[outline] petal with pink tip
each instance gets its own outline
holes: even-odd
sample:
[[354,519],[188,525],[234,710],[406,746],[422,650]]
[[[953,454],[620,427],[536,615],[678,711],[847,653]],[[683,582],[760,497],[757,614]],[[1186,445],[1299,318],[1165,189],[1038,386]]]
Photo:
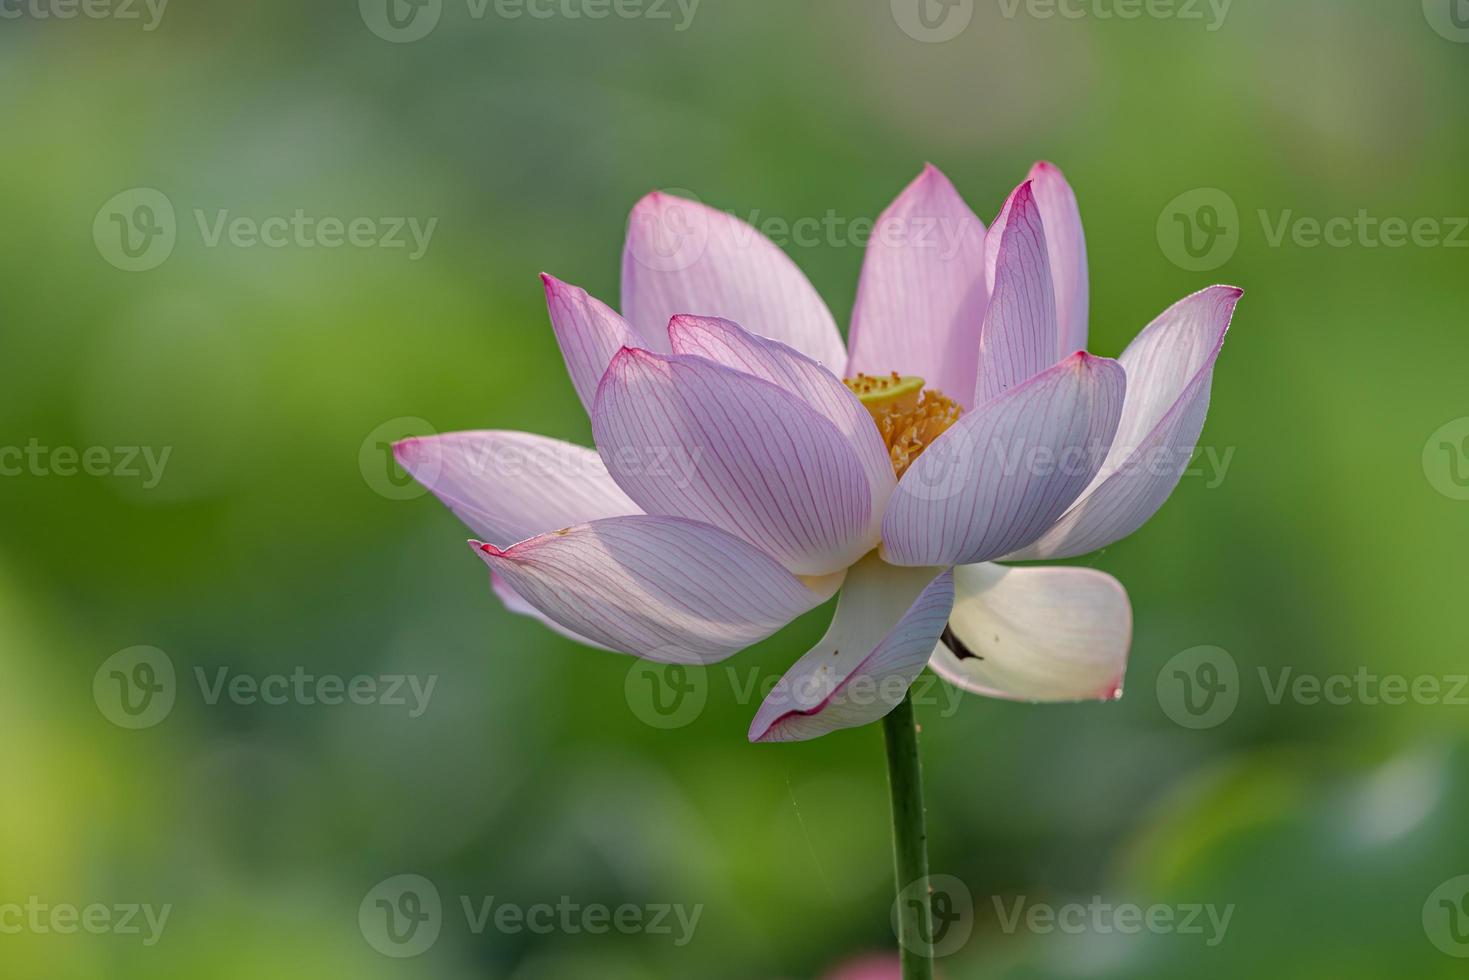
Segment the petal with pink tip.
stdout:
[[1076,197],[1061,171],[1052,164],[1044,161],[1035,164],[1028,175],[1042,220],[1056,299],[1056,310],[1059,334],[1059,355],[1087,348],[1089,295],[1086,246]]
[[878,519],[896,483],[890,456],[871,415],[847,386],[820,363],[779,342],[753,335],[731,321],[710,317],[676,316],[669,324],[669,338],[675,353],[699,356],[766,380],[796,395],[838,427],[856,449],[871,487],[874,513]]
[[408,472],[452,510],[475,534],[502,547],[553,529],[602,518],[641,513],[639,508],[616,484],[596,451],[544,436],[512,431],[468,431],[403,440],[394,446],[395,457]]
[[874,554],[865,558],[851,569],[841,591],[833,621],[823,639],[788,670],[757,712],[748,734],[751,741],[790,741],[810,739],[835,730],[862,725],[881,718],[896,707],[929,658],[948,618],[955,597],[952,572],[936,568],[903,568],[887,564]]
[[548,310],[555,334],[573,384],[584,406],[590,412],[597,385],[614,355],[623,347],[646,347],[656,350],[667,350],[663,330],[651,338],[637,337],[621,316],[583,290],[542,273]]
[[1201,433],[1209,402],[1213,368],[1242,290],[1227,286],[1214,286],[1180,300],[1144,329],[1118,359],[1127,373],[1127,393],[1117,434],[1100,471],[1072,508],[1039,540],[1014,558],[1072,557],[1097,550],[1137,530],[1162,506],[1180,479]]
[[594,438],[609,471],[628,496],[648,513],[684,517],[714,525],[755,545],[798,574],[817,575],[842,570],[874,546],[876,524],[868,481],[855,448],[833,423],[795,395],[769,382],[699,357],[625,350],[615,357],[601,384],[592,416]]
[[1029,543],[1046,531],[1086,487],[1100,467],[1119,423],[1126,385],[1124,371],[1116,361],[1078,353],[966,414],[921,454],[905,472],[887,508],[882,524],[883,554],[892,563],[906,565],[957,565],[990,560]]
[[737,218],[692,200],[655,192],[640,200],[630,215],[622,271],[622,308],[629,322],[645,337],[665,330],[670,319],[677,314],[715,315],[727,317],[759,334],[781,341],[817,360],[839,375],[844,371],[847,353],[829,309],[794,262],[759,231]]
[[847,374],[866,373],[881,377],[893,372],[925,378],[929,388],[935,388],[967,406],[971,404],[988,293],[984,275],[985,227],[942,173],[930,165],[908,186],[878,220],[867,247],[851,325]]
[[758,549],[709,525],[677,518],[637,515],[590,522],[535,537],[503,550],[489,544],[471,542],[490,569],[531,606],[563,628],[608,648],[668,663],[714,663],[766,637],[830,596],[830,590],[814,591]]
[[935,649],[930,664],[939,675],[967,691],[1000,698],[1040,702],[1114,699],[1120,696],[1131,636],[1131,607],[1125,591],[1113,576],[1091,569],[1075,567],[1007,567],[988,563],[960,566],[954,570],[956,598],[944,639]]
[[986,274],[990,295],[979,347],[978,379],[974,404],[981,405],[1057,363],[1064,352],[1060,350],[1055,297],[1046,235],[1031,181],[1026,181],[1013,192],[986,235]]

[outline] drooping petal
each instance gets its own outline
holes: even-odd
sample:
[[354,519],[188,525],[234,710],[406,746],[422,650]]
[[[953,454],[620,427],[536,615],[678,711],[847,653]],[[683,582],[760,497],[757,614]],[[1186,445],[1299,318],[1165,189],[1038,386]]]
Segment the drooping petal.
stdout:
[[941,172],[930,165],[903,191],[878,220],[867,247],[852,318],[847,374],[866,373],[880,377],[892,372],[925,378],[926,383],[967,406],[972,403],[988,291],[984,274],[985,227]]
[[799,575],[825,574],[847,567],[874,545],[876,521],[867,477],[855,448],[835,425],[795,395],[769,382],[699,357],[625,350],[615,357],[601,385],[592,416],[594,438],[613,478],[646,513],[679,516],[712,524],[755,545]]
[[641,513],[639,508],[616,484],[596,451],[543,436],[513,431],[468,431],[403,440],[394,446],[395,458],[410,474],[449,507],[475,534],[502,547],[554,529],[602,518]]
[[1051,163],[1043,161],[1035,164],[1029,174],[1036,203],[1042,218],[1055,294],[1059,339],[1059,355],[1087,348],[1089,304],[1088,267],[1085,241],[1076,197],[1061,171]]
[[758,334],[779,340],[817,360],[840,376],[845,369],[846,351],[829,309],[794,262],[758,230],[728,214],[687,199],[655,192],[637,203],[630,217],[622,270],[622,309],[629,322],[643,335],[664,331],[671,317],[678,314],[715,315],[729,318]]
[[1094,551],[1132,533],[1156,513],[1181,478],[1201,432],[1209,402],[1213,368],[1242,290],[1228,286],[1213,286],[1177,302],[1140,333],[1118,359],[1127,373],[1127,393],[1117,434],[1101,470],[1073,507],[1039,540],[1014,558],[1072,557]]
[[950,616],[948,637],[958,641],[953,648],[941,642],[933,652],[931,665],[937,673],[963,689],[988,696],[1031,701],[1110,700],[1121,696],[1123,676],[1131,639],[1131,608],[1125,591],[1115,578],[1094,569],[1074,567],[1008,567],[992,564],[963,565],[954,570],[956,600]]
[[560,626],[607,648],[670,663],[714,663],[767,636],[830,596],[830,588],[814,591],[758,549],[709,525],[677,518],[637,515],[590,522],[535,537],[505,549],[478,542],[471,542],[487,566],[529,604]]
[[1030,180],[1014,190],[986,235],[986,274],[990,295],[980,342],[977,385],[974,404],[981,405],[1057,363],[1063,353],[1059,347],[1055,297],[1046,234]]
[[501,576],[492,571],[490,575],[492,590],[508,612],[533,619],[555,632],[581,645],[604,650],[611,649],[557,623],[528,602]]
[[821,364],[786,345],[751,334],[729,320],[705,317],[675,316],[669,324],[669,337],[674,353],[699,356],[768,381],[798,396],[837,426],[853,445],[866,472],[872,495],[874,513],[879,517],[896,483],[890,456],[869,412],[846,385]]
[[654,337],[637,337],[623,318],[583,290],[542,273],[549,315],[572,382],[584,406],[590,412],[597,385],[614,355],[623,347],[646,347],[654,350],[667,351],[666,336],[660,329]]
[[917,458],[901,479],[882,519],[883,555],[892,563],[906,565],[956,565],[991,560],[1035,540],[1053,524],[1097,473],[1117,428],[1127,382],[1118,362],[1078,353],[966,414]]
[[749,732],[750,741],[786,741],[810,739],[838,729],[858,726],[881,718],[896,706],[926,663],[944,627],[955,597],[951,571],[935,568],[902,568],[887,564],[873,554],[852,567],[844,584],[833,620],[824,638],[788,670],[757,712]]

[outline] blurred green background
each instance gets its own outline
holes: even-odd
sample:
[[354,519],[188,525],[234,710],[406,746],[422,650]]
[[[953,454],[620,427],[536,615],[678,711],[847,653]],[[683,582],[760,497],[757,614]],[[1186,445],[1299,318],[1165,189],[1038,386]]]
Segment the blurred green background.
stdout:
[[[750,684],[773,677],[822,633],[828,608],[698,678],[703,706],[662,728],[629,658],[581,649],[498,606],[456,520],[431,498],[406,496],[376,443],[414,431],[512,427],[589,443],[589,427],[561,365],[535,274],[545,269],[614,303],[625,213],[650,188],[684,188],[747,219],[871,219],[931,159],[987,221],[1037,157],[1060,164],[1080,197],[1091,261],[1092,350],[1111,356],[1172,300],[1217,280],[1247,289],[1218,367],[1204,445],[1230,460],[1221,478],[1204,462],[1145,529],[1086,561],[1124,581],[1137,617],[1126,697],[1117,704],[1031,707],[932,690],[921,707],[933,871],[961,880],[971,908],[945,978],[1463,977],[1469,951],[1469,907],[1455,911],[1469,872],[1469,722],[1464,607],[1469,452],[1468,210],[1469,11],[1435,1],[1241,0],[1229,6],[965,0],[920,11],[905,0],[711,0],[689,5],[561,0],[522,12],[516,3],[296,3],[67,6],[67,0],[0,3],[0,364],[5,368],[2,447],[40,447],[0,480],[0,976],[54,978],[813,978],[895,941],[881,732],[872,726],[797,745],[749,746]],[[300,210],[310,217],[438,219],[427,248],[266,246],[208,240],[219,213],[259,220]],[[669,934],[471,928],[459,903],[703,906],[691,943]],[[208,699],[195,674],[260,677],[308,674],[437,677],[428,707]],[[1057,909],[1072,903],[1234,907],[1222,941],[1179,930],[1005,928],[1015,901]],[[384,882],[406,873],[432,880],[444,904],[438,941],[415,959],[382,955],[358,920]],[[1172,657],[1216,646],[1239,671],[1236,708],[1207,728],[1175,723]],[[178,676],[172,711],[132,729],[109,697],[113,656],[141,645],[162,651]],[[1400,705],[1268,696],[1283,667],[1293,674],[1438,678],[1441,694]],[[10,928],[34,904],[171,907],[162,935]],[[862,253],[846,231],[783,243],[846,323]],[[1458,243],[1383,245],[1355,227],[1333,246],[1274,229],[1362,213],[1432,226]],[[177,215],[172,253],[122,254],[112,212],[154,228],[132,188],[156,190]],[[1174,202],[1196,189],[1236,233],[1203,259],[1179,257]],[[95,472],[66,476],[66,449],[93,454]],[[126,447],[169,453],[158,480]]]

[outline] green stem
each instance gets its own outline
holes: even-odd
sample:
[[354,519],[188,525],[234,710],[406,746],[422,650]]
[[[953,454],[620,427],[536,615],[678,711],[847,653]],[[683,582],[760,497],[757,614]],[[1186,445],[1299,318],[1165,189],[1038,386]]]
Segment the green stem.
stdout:
[[897,917],[903,980],[932,980],[931,942],[932,932],[925,822],[916,726],[911,698],[906,694],[902,701],[883,721],[889,777],[894,841],[894,857],[898,902]]

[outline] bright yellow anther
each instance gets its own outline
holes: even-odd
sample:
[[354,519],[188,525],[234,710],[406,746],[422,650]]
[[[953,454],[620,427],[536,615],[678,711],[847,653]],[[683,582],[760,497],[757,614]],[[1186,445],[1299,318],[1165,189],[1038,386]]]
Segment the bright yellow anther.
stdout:
[[923,378],[893,374],[885,377],[874,377],[863,374],[845,380],[845,384],[854,392],[872,416],[889,452],[895,473],[900,477],[916,457],[959,418],[963,408],[935,389],[925,390]]

